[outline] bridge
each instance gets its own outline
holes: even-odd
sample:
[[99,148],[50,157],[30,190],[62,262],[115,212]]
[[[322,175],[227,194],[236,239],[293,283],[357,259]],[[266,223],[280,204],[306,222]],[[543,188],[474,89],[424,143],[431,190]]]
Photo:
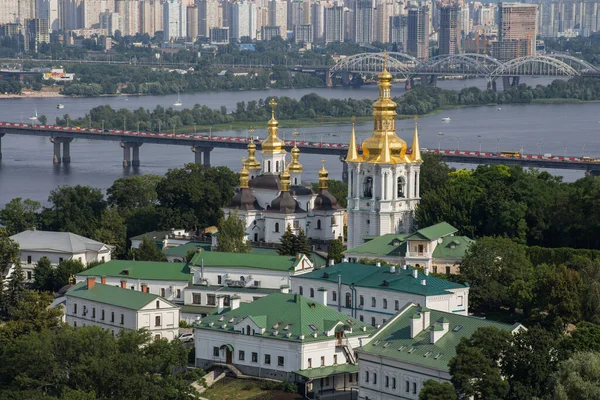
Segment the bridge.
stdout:
[[529,56],[522,57],[503,62],[484,54],[473,54],[469,53],[452,55],[441,55],[425,60],[419,60],[407,54],[395,52],[388,52],[387,56],[383,53],[367,53],[357,54],[340,60],[331,68],[329,80],[336,74],[340,75],[343,83],[349,83],[352,74],[375,74],[382,71],[384,63],[390,73],[402,76],[406,81],[407,90],[413,85],[415,77],[420,77],[422,83],[429,85],[435,85],[437,78],[441,76],[450,76],[470,78],[478,77],[487,79],[489,89],[495,89],[497,79],[502,78],[505,89],[518,84],[520,76],[565,76],[569,77],[580,76],[600,77],[600,69],[585,61],[567,54],[552,54]]
[[[118,142],[123,150],[123,168],[140,167],[140,148],[144,143],[153,144],[188,146],[195,155],[195,162],[210,167],[210,153],[214,148],[247,149],[248,139],[239,137],[177,133],[150,132],[58,126],[0,122],[0,161],[2,157],[1,139],[6,135],[24,135],[48,137],[53,144],[53,164],[71,163],[70,143],[75,139],[101,140]],[[520,165],[526,167],[557,169],[582,170],[596,176],[600,176],[600,159],[585,157],[575,157],[510,153],[496,153],[476,151],[432,150],[422,150],[426,153],[439,154],[443,160],[453,163],[482,164],[499,164]],[[343,164],[342,180],[347,183],[348,169],[345,159],[348,149],[348,144],[302,141],[298,141],[297,145],[303,153],[337,156]],[[286,150],[290,151],[295,141],[285,141]],[[257,148],[261,149],[260,140],[255,140]]]

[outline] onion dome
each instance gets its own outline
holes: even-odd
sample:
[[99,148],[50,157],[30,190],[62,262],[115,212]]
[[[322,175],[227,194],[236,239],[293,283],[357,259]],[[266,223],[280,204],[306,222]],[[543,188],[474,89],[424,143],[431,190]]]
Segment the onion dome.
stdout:
[[338,209],[337,204],[337,200],[328,190],[328,171],[324,167],[325,160],[323,158],[322,163],[322,167],[319,173],[319,191],[314,201],[314,210],[323,211],[329,211]]
[[268,123],[268,137],[262,143],[262,154],[280,154],[285,153],[285,142],[278,137],[278,122],[275,118],[275,110],[277,103],[273,97],[269,102],[269,106],[271,106],[272,112],[272,116]]
[[299,213],[306,212],[302,210],[299,204],[293,197],[289,190],[290,188],[290,173],[286,170],[280,174],[281,187],[281,191],[278,197],[271,202],[271,207],[267,210],[270,212],[276,212],[286,214]]
[[257,200],[253,194],[251,189],[249,189],[248,184],[249,179],[248,176],[249,174],[246,168],[246,161],[244,158],[242,161],[242,168],[240,172],[240,189],[233,198],[231,202],[228,207],[231,208],[235,208],[246,211],[251,210],[262,210],[263,208],[259,205]]
[[303,170],[303,168],[299,161],[300,150],[298,149],[296,145],[295,144],[291,151],[292,160],[288,166],[288,171],[294,173],[301,173]]
[[250,140],[248,144],[248,157],[246,163],[246,168],[249,170],[260,170],[261,168],[261,164],[257,161],[256,156],[256,146],[252,138],[250,138]]

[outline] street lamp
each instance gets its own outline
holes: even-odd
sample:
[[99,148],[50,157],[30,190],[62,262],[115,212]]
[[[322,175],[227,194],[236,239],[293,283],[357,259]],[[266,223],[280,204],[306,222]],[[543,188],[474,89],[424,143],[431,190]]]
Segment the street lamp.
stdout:
[[541,141],[538,142],[539,150],[539,154],[541,157],[542,153],[542,146],[543,142]]
[[581,155],[582,159],[584,156],[584,152],[586,144],[584,143],[582,146],[582,157]]
[[497,141],[497,152],[499,155],[500,151],[500,138],[498,138]]
[[139,135],[140,127],[140,123],[138,120],[137,125],[137,132]]
[[103,120],[101,120],[102,132],[104,132],[104,125],[105,121]]
[[460,151],[460,137],[457,136],[457,151]]
[[564,156],[566,159],[567,153],[567,147],[565,144],[564,149]]
[[124,132],[126,129],[126,118],[124,115],[123,130]]
[[438,143],[438,152],[442,151],[441,150],[441,144],[442,138],[439,138]]

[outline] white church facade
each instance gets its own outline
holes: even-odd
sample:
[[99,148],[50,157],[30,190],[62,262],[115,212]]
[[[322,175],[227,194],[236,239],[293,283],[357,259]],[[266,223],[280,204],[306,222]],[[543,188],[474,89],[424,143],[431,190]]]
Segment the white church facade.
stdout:
[[284,141],[278,137],[278,122],[275,118],[276,102],[272,99],[269,104],[272,108],[272,116],[268,123],[268,137],[262,142],[261,159],[260,163],[256,157],[256,146],[252,139],[248,145],[248,159],[243,159],[239,189],[229,205],[223,209],[225,215],[236,212],[239,218],[246,223],[246,239],[252,242],[278,243],[289,225],[295,235],[302,229],[311,240],[326,242],[343,237],[344,210],[337,205],[337,200],[328,190],[328,172],[323,165],[319,173],[319,190],[315,194],[310,187],[301,186],[303,168],[299,161],[300,151],[295,143],[291,151],[291,163],[287,163],[287,154]]

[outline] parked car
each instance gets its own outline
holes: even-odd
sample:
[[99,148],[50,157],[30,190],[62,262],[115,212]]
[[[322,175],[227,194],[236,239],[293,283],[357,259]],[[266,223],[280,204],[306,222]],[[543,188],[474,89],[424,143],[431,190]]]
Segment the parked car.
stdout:
[[179,340],[183,342],[189,342],[194,340],[194,334],[192,333],[184,333],[179,336]]

